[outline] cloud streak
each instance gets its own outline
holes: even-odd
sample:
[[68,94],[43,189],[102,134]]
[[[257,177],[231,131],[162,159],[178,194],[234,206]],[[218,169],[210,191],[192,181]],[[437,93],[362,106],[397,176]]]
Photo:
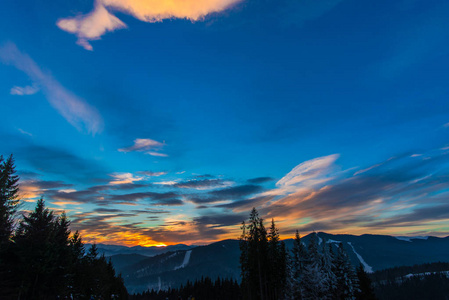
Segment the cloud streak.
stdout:
[[163,21],[165,19],[187,19],[193,21],[197,21],[209,14],[222,11],[241,1],[242,0],[172,0],[168,1],[154,0],[140,1],[142,0],[96,0],[93,11],[87,14],[74,17],[64,18],[58,20],[57,25],[62,30],[75,34],[78,38],[77,44],[83,47],[88,51],[93,49],[89,41],[100,39],[106,32],[111,32],[123,28],[127,28],[126,24],[116,17],[112,12],[119,12],[128,14],[142,21],[151,23]]
[[158,152],[156,152],[161,150],[165,144],[151,139],[145,139],[139,138],[134,140],[134,145],[127,147],[118,149],[119,152],[125,152],[123,153],[134,152],[145,152],[143,153],[153,156],[162,157],[166,157],[169,155],[162,153]]
[[24,86],[26,87],[14,86],[15,87],[11,88],[10,93],[12,95],[24,96],[25,95],[32,95],[36,93],[41,89],[35,85],[31,86]]
[[[101,132],[103,128],[103,120],[97,110],[86,102],[69,91],[56,80],[48,73],[43,71],[29,56],[18,49],[15,44],[8,43],[0,47],[0,59],[4,64],[11,65],[28,75],[35,85],[40,86],[50,104],[72,125],[80,131],[86,131],[93,134]],[[23,89],[14,89],[16,93],[27,92]]]

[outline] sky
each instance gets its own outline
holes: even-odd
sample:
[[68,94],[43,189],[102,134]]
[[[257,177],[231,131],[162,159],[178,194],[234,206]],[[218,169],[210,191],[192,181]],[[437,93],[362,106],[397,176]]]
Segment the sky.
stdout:
[[444,0],[97,0],[46,1],[42,0],[5,0],[0,11],[0,152],[3,156],[14,155],[21,186],[22,214],[31,211],[40,197],[58,214],[64,211],[71,221],[71,231],[79,230],[86,242],[127,245],[156,246],[176,244],[203,244],[239,236],[241,223],[255,206],[266,221],[274,219],[283,238],[292,237],[297,229],[304,235],[312,231],[352,234],[384,234],[400,236],[449,236],[449,2]]

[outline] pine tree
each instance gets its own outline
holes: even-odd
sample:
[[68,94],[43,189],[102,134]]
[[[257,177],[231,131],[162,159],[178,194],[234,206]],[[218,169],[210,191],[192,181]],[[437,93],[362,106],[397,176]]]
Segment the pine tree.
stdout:
[[284,242],[280,241],[279,231],[275,225],[274,218],[272,220],[268,235],[268,297],[271,299],[280,299],[284,297],[286,287],[287,277],[287,255]]
[[308,254],[306,249],[304,245],[301,240],[301,238],[298,231],[296,231],[293,248],[292,250],[291,267],[290,295],[291,294],[293,299],[297,299],[299,300],[304,299],[304,280],[305,266],[308,259]]
[[107,261],[104,256],[98,258],[98,251],[95,244],[85,256],[84,246],[78,232],[71,236],[70,222],[64,212],[59,217],[46,207],[43,199],[38,200],[34,211],[23,217],[13,235],[11,236],[13,225],[13,217],[18,205],[18,177],[14,175],[14,168],[12,156],[5,162],[0,156],[0,215],[2,237],[1,243],[0,282],[0,299],[59,299],[68,297],[72,295],[79,299],[90,298],[89,295],[95,294],[104,299],[110,299],[112,294],[118,295],[120,299],[127,299],[127,292],[121,276],[116,276],[111,261]]
[[323,296],[323,298],[331,299],[337,285],[337,278],[334,272],[334,258],[332,250],[332,245],[324,242],[322,244],[322,262],[321,264],[322,268],[323,280],[325,287],[325,293]]
[[264,226],[263,221],[259,216],[257,211],[254,207],[251,212],[248,224],[243,223],[242,230],[242,235],[240,239],[241,256],[240,260],[242,269],[242,291],[243,289],[245,299],[259,299],[263,300],[268,299],[267,297],[269,289],[267,277],[269,275],[268,264],[268,241],[267,232]]
[[249,245],[248,241],[249,239],[249,235],[245,221],[243,221],[241,227],[242,233],[239,239],[240,257],[241,283],[243,291],[244,297],[247,299],[252,299],[251,295],[252,295],[251,291],[250,276],[250,268],[248,250],[249,252]]
[[358,289],[358,284],[355,271],[353,267],[350,262],[342,243],[338,245],[336,257],[334,262],[335,264],[335,274],[337,278],[337,286],[335,292],[335,299],[354,300],[355,298],[355,294]]
[[371,280],[368,275],[365,271],[363,266],[361,263],[357,269],[357,275],[359,283],[359,290],[355,295],[357,300],[375,300],[377,299],[375,295]]
[[36,209],[23,219],[19,226],[15,239],[17,244],[19,255],[22,261],[20,265],[19,271],[22,276],[19,294],[24,296],[29,299],[35,299],[50,296],[51,291],[50,287],[53,287],[53,281],[56,277],[54,273],[58,266],[58,250],[55,246],[55,241],[57,225],[57,221],[53,213],[46,206],[42,198],[37,203]]
[[18,264],[18,257],[15,250],[15,245],[11,239],[13,231],[15,214],[19,205],[19,198],[18,194],[19,190],[18,184],[19,178],[15,173],[15,168],[13,156],[12,155],[5,161],[1,155],[0,158],[0,298],[4,297],[8,297],[13,294],[15,289],[13,288],[16,284],[17,278],[17,272],[15,272]]
[[4,249],[9,242],[9,240],[12,234],[13,226],[13,218],[19,203],[19,195],[18,197],[19,188],[18,184],[19,178],[16,174],[13,155],[10,155],[5,161],[1,155],[0,158],[0,250]]
[[318,241],[316,233],[311,233],[308,246],[308,259],[305,266],[304,275],[304,299],[323,299],[326,294],[326,284],[324,281],[324,275],[322,271],[322,254],[318,248]]

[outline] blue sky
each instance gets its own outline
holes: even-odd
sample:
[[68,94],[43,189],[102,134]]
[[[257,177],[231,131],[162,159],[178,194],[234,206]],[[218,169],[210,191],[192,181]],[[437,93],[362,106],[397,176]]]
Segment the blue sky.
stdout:
[[202,243],[239,236],[239,224],[255,205],[266,218],[276,218],[285,237],[291,236],[296,228],[306,233],[312,230],[339,233],[375,233],[399,235],[449,235],[449,210],[448,193],[449,73],[449,3],[445,1],[403,0],[399,1],[311,0],[207,0],[195,1],[80,0],[67,2],[27,1],[5,1],[0,17],[0,87],[2,114],[0,121],[0,155],[14,154],[21,177],[25,212],[42,196],[53,209],[66,211],[72,221],[72,229],[81,231],[86,240],[129,245],[142,244]]

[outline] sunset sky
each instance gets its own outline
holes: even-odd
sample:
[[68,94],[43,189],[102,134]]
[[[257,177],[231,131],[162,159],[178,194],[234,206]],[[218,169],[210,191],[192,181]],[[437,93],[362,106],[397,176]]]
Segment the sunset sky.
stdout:
[[36,0],[2,1],[0,13],[0,155],[14,154],[21,181],[22,211],[32,210],[40,196],[58,213],[65,211],[72,222],[71,230],[80,230],[85,241],[110,244],[137,245],[201,244],[240,236],[240,222],[247,218],[252,207],[256,207],[267,221],[275,218],[283,238],[292,237],[296,228],[304,235],[314,230],[332,233],[448,236],[449,229],[449,2],[445,0],[90,0],[51,1]]

